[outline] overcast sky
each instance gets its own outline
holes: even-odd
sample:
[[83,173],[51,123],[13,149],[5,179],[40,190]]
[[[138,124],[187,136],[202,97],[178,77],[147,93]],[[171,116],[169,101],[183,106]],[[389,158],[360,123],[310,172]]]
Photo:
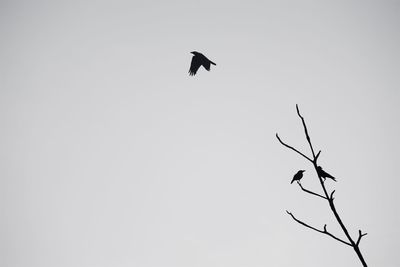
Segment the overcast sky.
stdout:
[[[394,1],[148,1],[96,1],[92,0],[50,1],[2,0],[0,7],[0,265],[10,267],[220,267],[361,266],[353,250],[327,236],[311,231],[294,222],[284,211],[289,210],[299,218],[317,227],[327,224],[331,233],[344,238],[326,202],[305,193],[290,181],[297,170],[306,169],[302,185],[319,192],[317,178],[309,163],[278,143],[275,137],[277,131],[286,142],[309,154],[301,123],[296,114],[296,102],[306,119],[315,148],[322,151],[320,162],[324,169],[337,177],[338,183],[327,182],[328,190],[336,189],[336,206],[354,239],[359,228],[369,234],[361,240],[361,249],[369,266],[400,267],[398,252],[400,245],[399,181],[400,121],[400,1]],[[193,50],[203,53],[217,64],[208,72],[201,68],[194,78],[187,75]]]

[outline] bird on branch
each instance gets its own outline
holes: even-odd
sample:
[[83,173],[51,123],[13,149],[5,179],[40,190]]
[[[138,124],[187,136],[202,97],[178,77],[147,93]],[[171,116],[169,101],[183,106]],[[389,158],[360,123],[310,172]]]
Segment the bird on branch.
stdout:
[[197,72],[200,67],[201,66],[202,66],[208,71],[210,71],[210,66],[211,64],[216,65],[215,63],[211,61],[206,57],[202,54],[198,52],[194,51],[190,53],[194,54],[193,55],[189,71],[189,75],[192,76],[194,76]]
[[326,179],[327,178],[329,178],[336,182],[337,181],[336,178],[331,175],[323,170],[321,166],[317,166],[317,172],[320,177],[324,178],[324,182]]
[[295,181],[299,181],[301,180],[303,176],[303,172],[305,172],[305,170],[299,170],[294,176],[291,182],[291,184]]

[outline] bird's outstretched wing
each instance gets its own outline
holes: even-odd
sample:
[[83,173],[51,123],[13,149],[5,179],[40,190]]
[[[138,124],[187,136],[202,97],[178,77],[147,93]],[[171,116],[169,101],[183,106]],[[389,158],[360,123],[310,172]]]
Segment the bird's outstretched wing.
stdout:
[[216,65],[215,63],[206,58],[205,59],[203,62],[203,65],[206,70],[209,71],[210,71],[210,68],[211,64]]
[[208,71],[210,71],[210,61],[209,60],[205,60],[203,63],[204,68]]
[[200,60],[198,56],[193,56],[192,58],[191,65],[189,70],[189,74],[192,76],[195,75],[199,68],[202,64],[201,59]]

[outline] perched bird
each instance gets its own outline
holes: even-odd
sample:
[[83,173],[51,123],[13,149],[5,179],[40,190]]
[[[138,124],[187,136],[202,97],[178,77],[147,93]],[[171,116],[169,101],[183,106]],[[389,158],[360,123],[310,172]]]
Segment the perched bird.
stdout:
[[329,178],[335,181],[336,183],[336,181],[335,177],[334,177],[328,173],[323,170],[321,166],[318,166],[317,168],[317,172],[320,177],[324,178],[325,181],[327,177],[328,178]]
[[189,71],[190,76],[194,76],[197,72],[200,67],[201,66],[202,66],[208,71],[210,71],[210,64],[216,65],[215,63],[211,61],[206,57],[202,54],[198,52],[194,51],[190,53],[194,54],[193,55]]
[[294,176],[291,182],[291,184],[295,181],[299,181],[301,180],[303,176],[303,172],[305,172],[305,170],[299,170]]

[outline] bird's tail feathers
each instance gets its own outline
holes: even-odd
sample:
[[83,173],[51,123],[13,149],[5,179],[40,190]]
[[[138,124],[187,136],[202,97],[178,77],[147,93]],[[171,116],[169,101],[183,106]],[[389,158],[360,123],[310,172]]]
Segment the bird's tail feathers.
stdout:
[[217,64],[211,61],[210,62],[211,64],[215,65]]

